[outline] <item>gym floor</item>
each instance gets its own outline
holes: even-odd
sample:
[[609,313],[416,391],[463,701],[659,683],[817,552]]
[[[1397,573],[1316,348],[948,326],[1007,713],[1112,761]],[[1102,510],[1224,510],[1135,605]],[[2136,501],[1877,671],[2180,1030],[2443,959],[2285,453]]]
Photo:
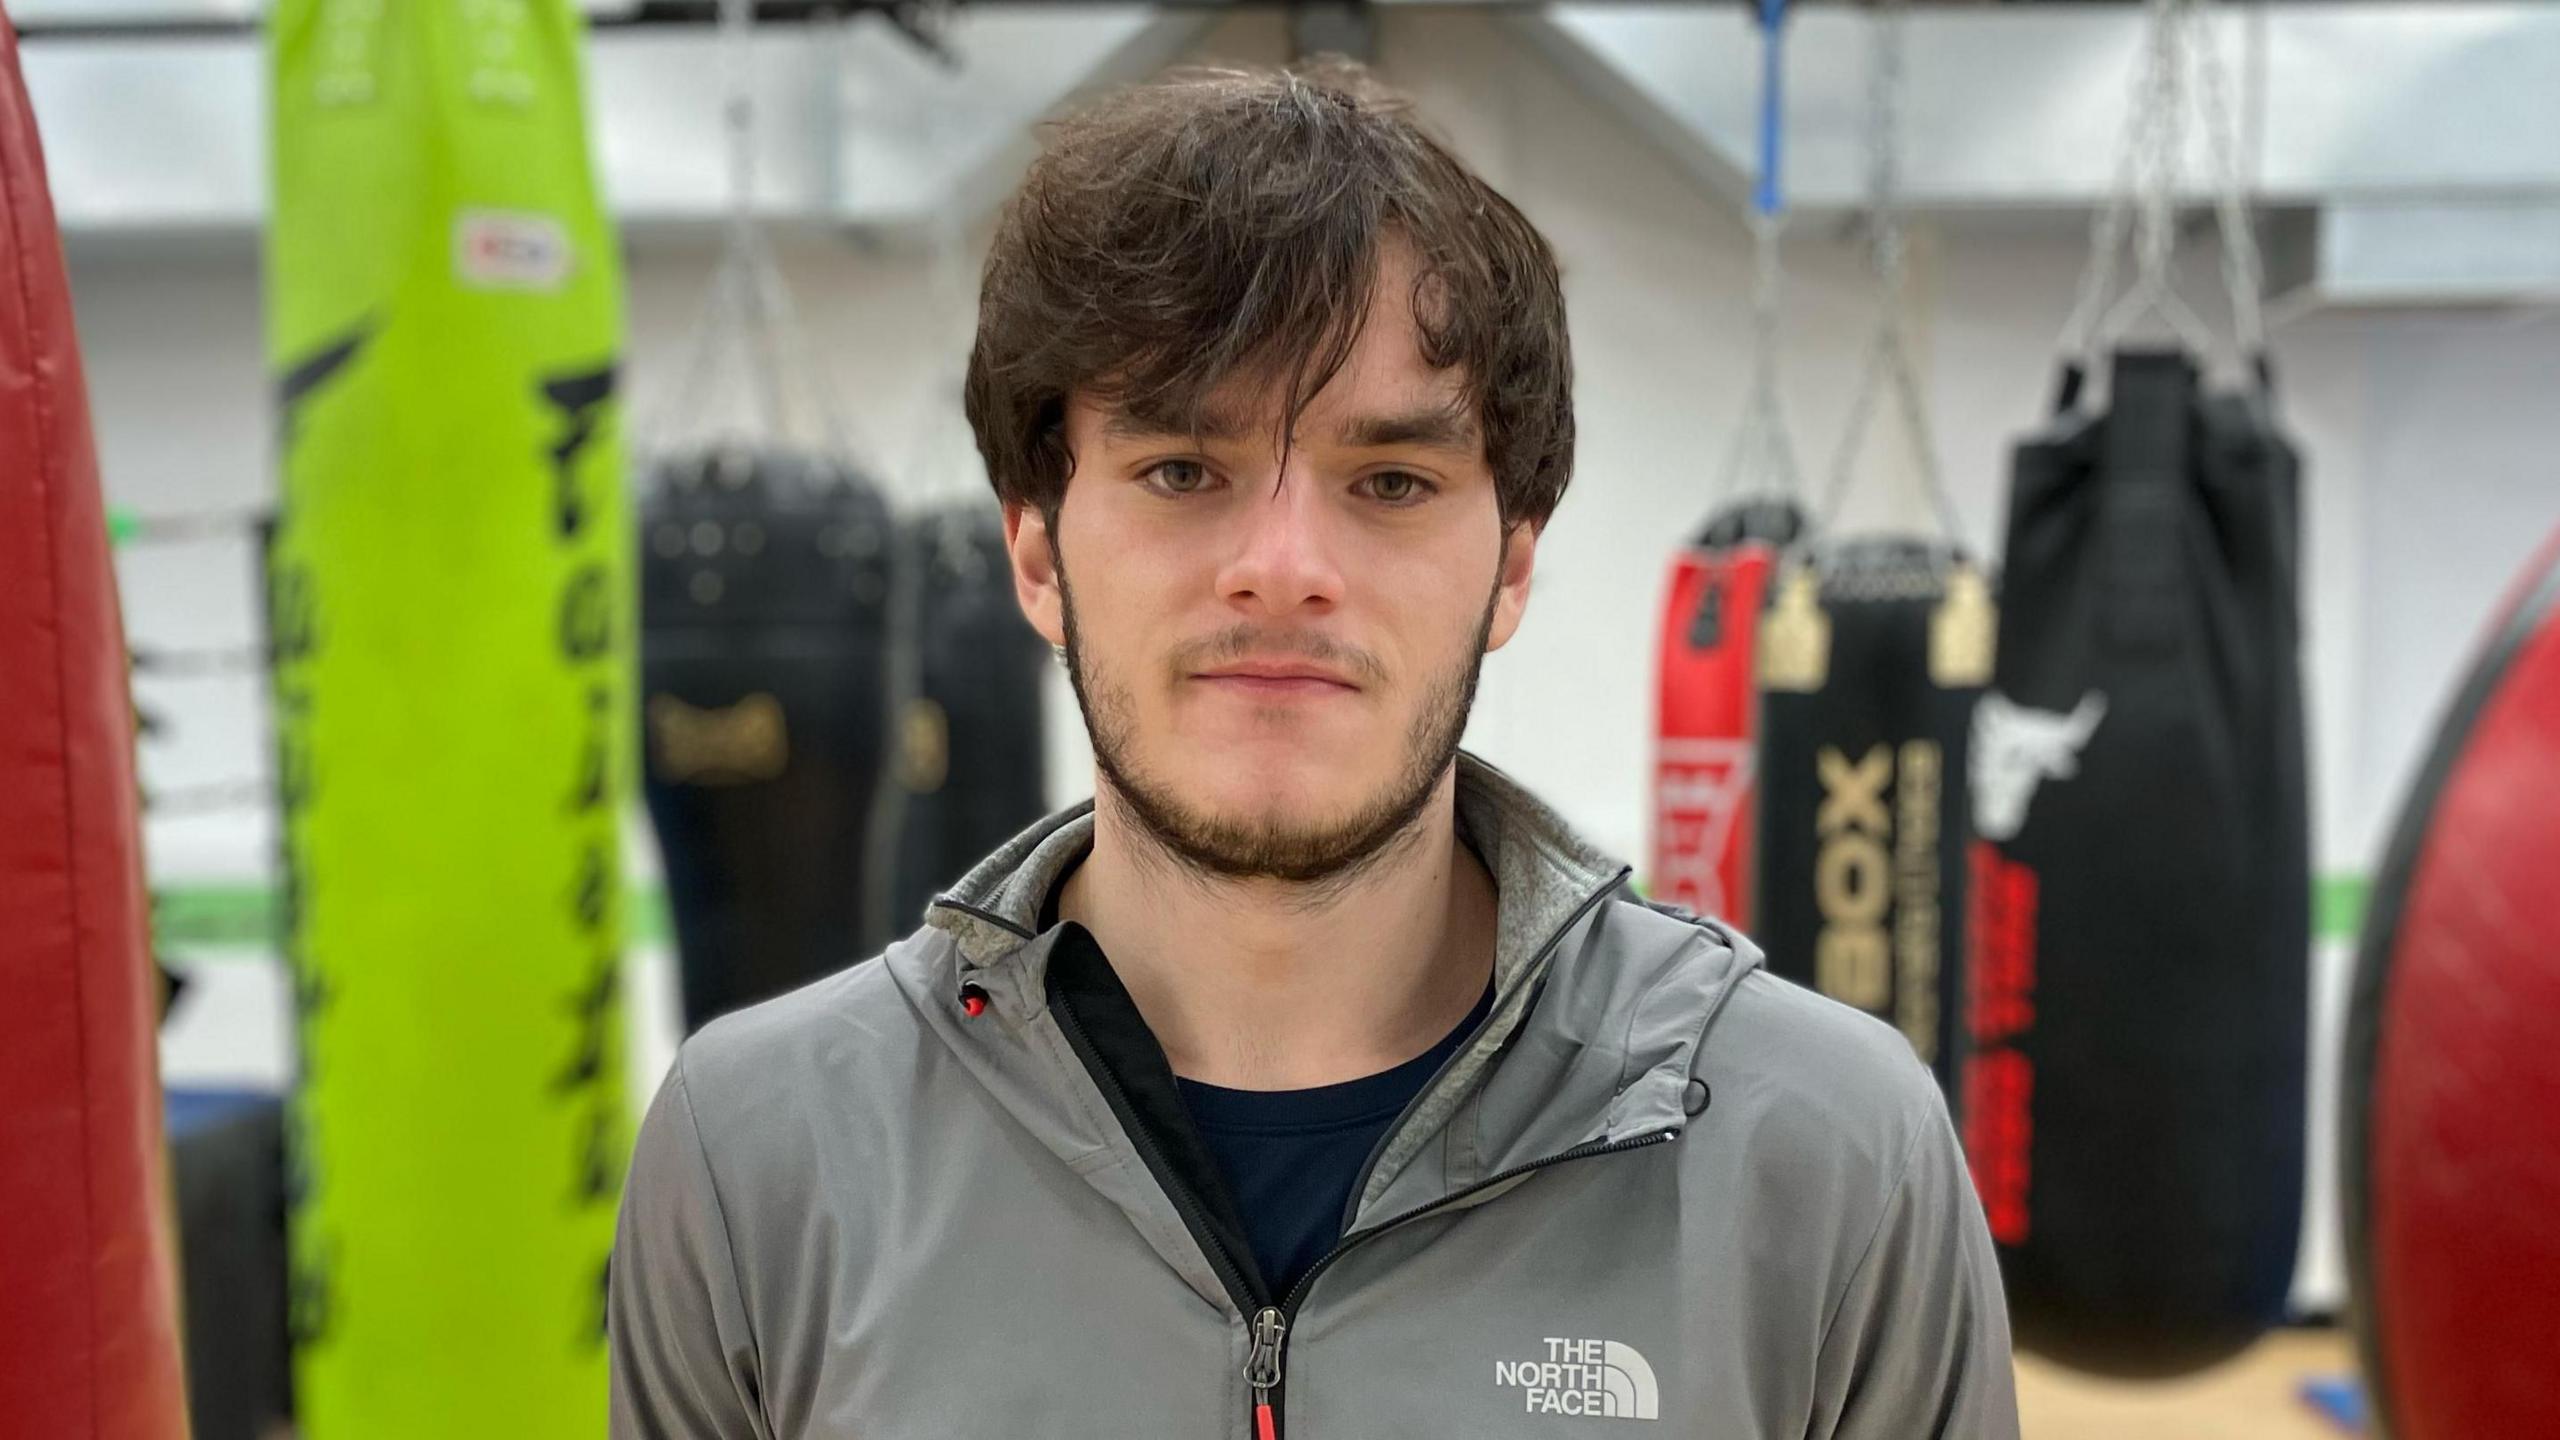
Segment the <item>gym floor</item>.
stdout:
[[2016,1368],[2024,1440],[2340,1440],[2349,1434],[2311,1409],[2299,1396],[2302,1382],[2353,1374],[2352,1338],[2344,1328],[2277,1332],[2234,1361],[2200,1375],[2176,1381],[2133,1384],[2092,1380],[2021,1354]]

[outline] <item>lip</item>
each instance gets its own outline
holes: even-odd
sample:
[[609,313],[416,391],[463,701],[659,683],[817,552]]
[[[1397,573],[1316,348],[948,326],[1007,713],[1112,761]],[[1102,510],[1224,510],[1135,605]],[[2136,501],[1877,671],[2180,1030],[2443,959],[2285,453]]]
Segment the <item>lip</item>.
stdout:
[[1311,664],[1286,662],[1248,663],[1195,674],[1193,678],[1234,693],[1273,698],[1293,696],[1315,697],[1353,693],[1359,687],[1333,673]]
[[1268,699],[1289,698],[1322,698],[1328,696],[1344,696],[1354,693],[1352,687],[1335,682],[1312,677],[1269,677],[1256,675],[1226,674],[1222,675],[1202,675],[1195,678],[1232,693]]

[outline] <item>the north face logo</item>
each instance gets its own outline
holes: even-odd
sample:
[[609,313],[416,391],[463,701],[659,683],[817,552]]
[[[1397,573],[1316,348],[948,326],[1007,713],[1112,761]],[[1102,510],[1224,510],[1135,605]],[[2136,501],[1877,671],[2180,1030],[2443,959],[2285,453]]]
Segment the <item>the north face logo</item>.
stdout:
[[1542,1360],[1500,1361],[1496,1364],[1497,1385],[1523,1390],[1526,1413],[1654,1421],[1660,1418],[1659,1390],[1654,1372],[1643,1356],[1630,1346],[1613,1341],[1547,1337],[1544,1343],[1547,1356]]

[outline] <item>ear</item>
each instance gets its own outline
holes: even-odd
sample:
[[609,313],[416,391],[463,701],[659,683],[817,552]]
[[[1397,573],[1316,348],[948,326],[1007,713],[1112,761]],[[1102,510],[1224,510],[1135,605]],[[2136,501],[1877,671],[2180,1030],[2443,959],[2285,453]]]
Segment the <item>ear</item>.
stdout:
[[1523,522],[1511,528],[1504,539],[1491,625],[1488,631],[1486,648],[1488,652],[1502,648],[1517,630],[1524,616],[1529,597],[1536,546],[1543,526]]
[[1054,541],[1046,522],[1038,511],[1021,503],[1008,503],[1004,508],[1005,531],[1018,602],[1028,622],[1053,648],[1065,645],[1063,605]]

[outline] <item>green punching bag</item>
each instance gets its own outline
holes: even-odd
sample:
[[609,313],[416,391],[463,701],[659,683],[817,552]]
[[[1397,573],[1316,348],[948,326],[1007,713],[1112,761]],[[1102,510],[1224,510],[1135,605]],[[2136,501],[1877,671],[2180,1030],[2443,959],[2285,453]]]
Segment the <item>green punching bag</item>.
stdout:
[[311,1440],[600,1435],[607,1384],[601,1301],[629,1135],[619,988],[621,889],[616,825],[632,784],[633,591],[616,372],[622,317],[617,257],[589,168],[573,0],[279,0],[272,13],[274,207],[268,249],[269,357],[277,387],[281,502],[267,552],[288,957],[296,988],[299,1070],[289,1115],[290,1293],[300,1433]]

